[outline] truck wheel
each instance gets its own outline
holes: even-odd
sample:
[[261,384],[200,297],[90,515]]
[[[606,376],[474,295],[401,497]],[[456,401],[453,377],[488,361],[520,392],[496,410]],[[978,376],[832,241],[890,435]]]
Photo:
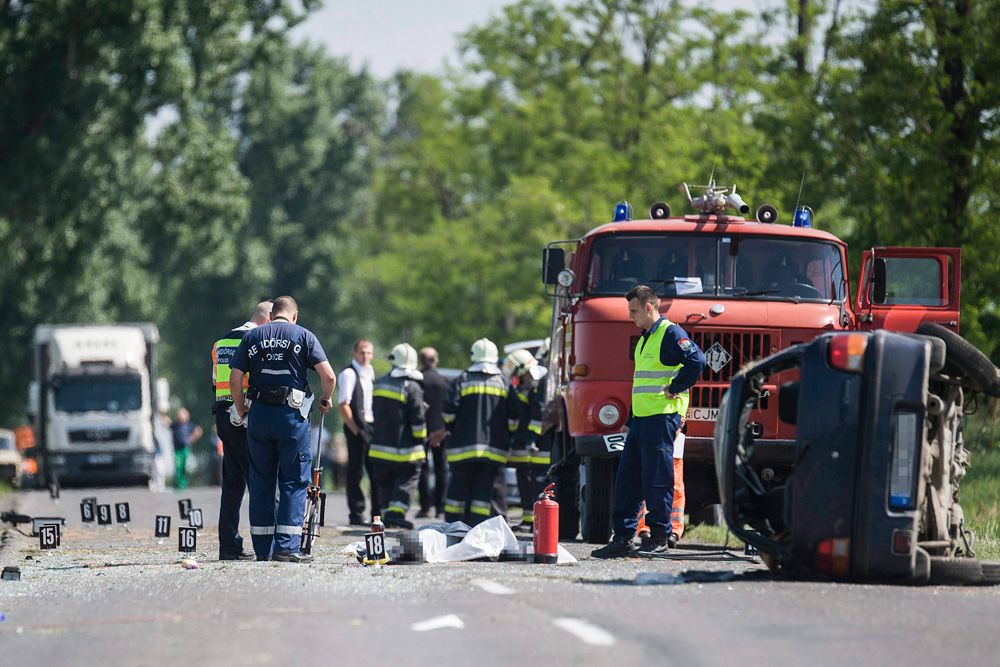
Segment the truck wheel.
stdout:
[[977,559],[960,557],[931,557],[930,570],[930,584],[937,584],[977,585],[982,583],[984,578],[982,566]]
[[983,576],[982,583],[988,585],[995,585],[1000,584],[1000,562],[982,562],[981,565]]
[[691,509],[689,515],[689,524],[693,526],[696,525],[705,525],[716,526],[725,525],[725,521],[721,504],[713,504]]
[[940,325],[928,322],[924,322],[917,329],[918,334],[934,336],[943,340],[947,350],[946,365],[955,368],[968,379],[968,385],[973,389],[995,397],[1000,396],[1000,372],[985,354],[958,334]]
[[567,465],[558,469],[554,476],[556,501],[559,505],[559,541],[575,541],[579,533],[580,527],[579,494],[579,465]]
[[604,458],[588,457],[583,460],[586,479],[584,483],[583,502],[581,509],[581,531],[584,541],[593,544],[604,544],[608,542],[611,534],[612,524],[611,518],[613,502],[614,481],[618,462],[617,458]]

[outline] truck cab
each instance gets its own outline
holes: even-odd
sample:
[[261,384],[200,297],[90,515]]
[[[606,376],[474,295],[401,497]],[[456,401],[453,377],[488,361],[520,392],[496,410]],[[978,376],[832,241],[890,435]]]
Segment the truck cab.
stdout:
[[[555,379],[552,398],[561,406],[561,437],[557,438],[553,459],[559,459],[560,505],[567,504],[561,530],[563,538],[575,539],[577,517],[585,541],[603,544],[610,535],[614,476],[624,439],[621,430],[629,416],[634,347],[641,334],[628,319],[625,293],[636,284],[647,284],[658,292],[661,314],[681,326],[705,353],[707,364],[700,381],[690,390],[690,405],[686,417],[685,482],[692,521],[711,520],[717,516],[712,437],[722,398],[733,376],[750,363],[832,331],[883,328],[911,331],[926,320],[958,330],[960,250],[952,248],[871,248],[863,254],[860,291],[852,304],[845,242],[813,226],[811,211],[802,207],[795,217],[796,224],[781,224],[773,207],[761,206],[756,220],[743,217],[750,210],[734,190],[709,184],[703,197],[688,200],[699,213],[672,218],[667,204],[654,204],[647,219],[632,219],[627,203],[616,207],[616,221],[596,227],[579,240],[550,242],[543,259],[543,279],[553,299],[550,371]],[[779,419],[776,386],[765,387],[751,412],[749,426],[755,434],[759,455],[778,466],[790,464],[796,427]],[[794,380],[795,370],[775,381]]]
[[160,477],[157,458],[170,444],[156,442],[159,429],[158,409],[167,397],[157,395],[158,383],[153,382],[158,334],[154,324],[108,326],[40,325],[35,333],[35,378],[30,391],[29,407],[41,447],[39,451],[46,481],[71,485],[118,484],[157,484]]

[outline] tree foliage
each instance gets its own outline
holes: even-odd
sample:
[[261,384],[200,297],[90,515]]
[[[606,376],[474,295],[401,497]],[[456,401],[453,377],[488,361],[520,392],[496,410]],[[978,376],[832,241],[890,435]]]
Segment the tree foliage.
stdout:
[[[500,343],[546,335],[550,308],[539,284],[540,248],[549,240],[574,237],[607,220],[616,200],[629,199],[640,212],[656,200],[686,209],[676,186],[683,181],[736,183],[750,204],[775,203],[786,221],[799,196],[817,211],[817,224],[845,238],[854,250],[876,244],[963,246],[963,332],[998,359],[1000,322],[995,295],[1000,265],[996,212],[999,25],[997,0],[925,1],[882,0],[869,6],[835,0],[775,0],[757,13],[713,11],[674,0],[580,0],[558,5],[540,0],[517,1],[462,36],[458,64],[441,76],[402,71],[383,82],[287,35],[317,3],[286,0],[130,0],[35,2],[0,2],[0,327],[9,351],[0,361],[0,388],[23,399],[32,328],[42,321],[157,321],[164,335],[164,368],[184,402],[205,404],[210,341],[244,318],[257,299],[289,292],[300,300],[303,319],[338,360],[358,335],[388,346],[401,340],[440,347],[446,365],[465,365],[469,343],[484,335]],[[16,419],[21,400],[0,407],[6,420]]]

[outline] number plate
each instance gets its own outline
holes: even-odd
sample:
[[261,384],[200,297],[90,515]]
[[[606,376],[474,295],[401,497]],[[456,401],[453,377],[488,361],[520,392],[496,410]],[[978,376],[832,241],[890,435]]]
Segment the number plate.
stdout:
[[621,452],[624,448],[625,442],[627,438],[627,434],[621,433],[616,433],[603,436],[604,442],[608,452]]
[[110,525],[112,521],[111,505],[107,504],[105,505],[98,505],[97,510],[98,523],[101,525]]
[[95,521],[96,508],[96,502],[90,502],[91,499],[86,499],[80,504],[81,520],[85,523],[91,523]]
[[192,527],[181,527],[178,529],[179,541],[179,551],[188,553],[196,551],[197,533],[197,529]]
[[157,515],[155,521],[155,537],[160,538],[164,538],[169,537],[170,531],[171,517],[167,515]]
[[40,549],[53,549],[60,545],[60,529],[58,524],[47,524],[40,527],[38,532],[40,545]]
[[383,562],[387,559],[385,547],[385,536],[383,532],[365,534],[365,537],[368,559],[376,562]]
[[86,463],[89,465],[109,465],[113,464],[114,459],[112,454],[89,454],[86,458]]

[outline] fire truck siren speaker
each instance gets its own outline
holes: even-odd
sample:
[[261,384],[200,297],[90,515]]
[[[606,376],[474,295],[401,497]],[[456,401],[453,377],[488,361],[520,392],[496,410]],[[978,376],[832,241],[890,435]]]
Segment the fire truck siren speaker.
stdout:
[[775,207],[766,204],[759,207],[756,212],[756,219],[762,223],[774,223],[777,219],[777,211]]
[[655,202],[650,209],[650,217],[653,219],[665,219],[670,217],[671,210],[668,204],[663,202]]

